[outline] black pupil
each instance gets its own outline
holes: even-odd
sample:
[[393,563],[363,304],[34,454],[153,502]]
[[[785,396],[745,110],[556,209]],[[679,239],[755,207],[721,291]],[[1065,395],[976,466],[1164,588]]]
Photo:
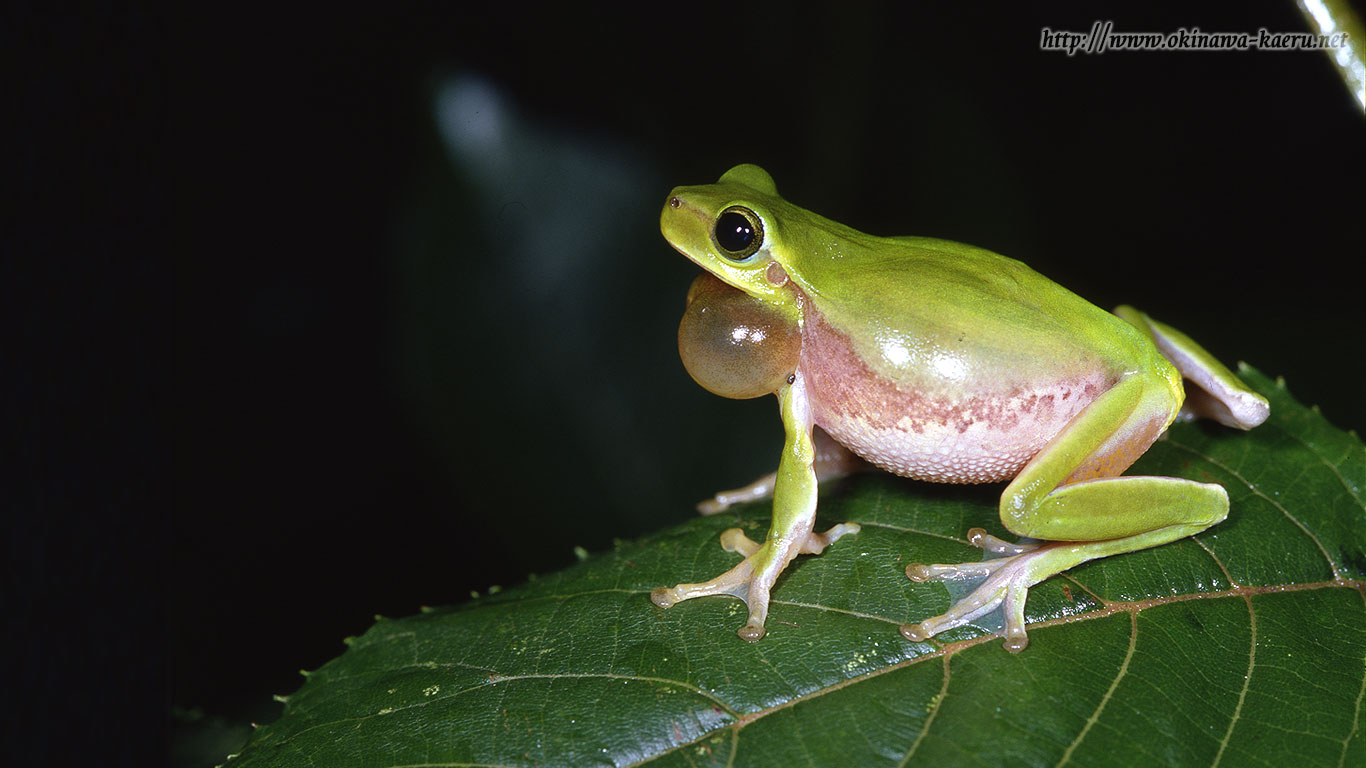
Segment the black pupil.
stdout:
[[755,236],[754,227],[746,217],[734,210],[723,214],[718,218],[715,230],[717,243],[724,249],[731,252],[741,252],[751,245]]

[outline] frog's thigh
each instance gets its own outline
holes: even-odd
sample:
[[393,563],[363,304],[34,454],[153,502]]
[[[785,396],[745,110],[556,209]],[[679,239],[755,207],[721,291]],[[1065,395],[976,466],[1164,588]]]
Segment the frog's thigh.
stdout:
[[1227,494],[1221,486],[1168,477],[1115,477],[1132,463],[1162,433],[1178,405],[1165,381],[1135,373],[1126,377],[1096,400],[1044,448],[1008,486],[1001,500],[1001,519],[1007,528],[1018,535],[1056,541],[1105,542],[1104,546],[1092,547],[1088,558],[1154,546],[1201,531],[1226,517],[1228,506]]
[[[1194,534],[1224,519],[1229,505],[1223,487],[1167,477],[1116,477],[1158,437],[1178,407],[1177,395],[1163,377],[1138,373],[1128,375],[1092,403],[1027,464],[1002,495],[1000,514],[1005,526],[1015,534],[1052,541],[1007,557],[963,565],[910,565],[906,573],[915,582],[969,575],[987,575],[971,594],[953,605],[946,613],[901,628],[910,640],[919,641],[971,621],[1002,604],[1005,616],[1006,649],[1019,652],[1027,645],[1024,609],[1027,589],[1043,580],[1089,560],[1155,546]],[[980,545],[990,542],[975,533],[969,539]]]
[[1163,356],[1173,363],[1184,378],[1193,383],[1197,389],[1187,392],[1187,409],[1197,416],[1214,419],[1227,426],[1247,430],[1264,422],[1269,414],[1269,405],[1266,399],[1250,389],[1225,366],[1197,343],[1179,330],[1155,320],[1130,306],[1121,306],[1113,310],[1115,314],[1144,332],[1155,344]]

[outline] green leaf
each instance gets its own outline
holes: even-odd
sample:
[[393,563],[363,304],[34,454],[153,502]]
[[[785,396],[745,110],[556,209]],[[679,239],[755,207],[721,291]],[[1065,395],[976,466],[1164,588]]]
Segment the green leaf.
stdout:
[[396,620],[382,619],[338,657],[310,675],[277,722],[261,727],[229,766],[702,765],[1241,765],[1366,766],[1363,692],[1366,688],[1366,454],[1360,441],[1292,400],[1282,385],[1244,367],[1242,377],[1272,401],[1271,420],[1247,434],[1201,423],[1176,425],[1131,471],[1223,483],[1232,501],[1230,519],[1195,538],[1087,564],[1037,586],[1029,596],[1030,646],[1013,656],[984,628],[964,627],[922,644],[904,640],[897,626],[944,611],[950,600],[943,584],[912,584],[903,572],[910,561],[955,561],[978,556],[962,537],[971,525],[1005,535],[996,518],[995,488],[946,487],[872,474],[826,485],[820,506],[823,522],[858,521],[863,529],[818,557],[800,557],[777,584],[765,639],[747,644],[734,634],[745,618],[741,602],[721,597],[692,600],[661,611],[647,598],[651,587],[711,577],[736,561],[716,543],[721,530],[738,524],[759,537],[767,527],[767,505],[754,504],[617,547],[560,573],[463,605]]

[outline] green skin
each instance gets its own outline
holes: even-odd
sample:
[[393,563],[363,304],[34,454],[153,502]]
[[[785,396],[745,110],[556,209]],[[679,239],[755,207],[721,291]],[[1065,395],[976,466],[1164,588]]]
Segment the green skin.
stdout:
[[[976,528],[967,533],[970,543],[1006,557],[955,565],[911,565],[906,573],[914,581],[982,577],[982,585],[944,614],[902,628],[903,635],[918,642],[1004,606],[1006,649],[1019,652],[1027,645],[1023,607],[1030,586],[1088,560],[1164,544],[1205,530],[1227,516],[1229,498],[1221,486],[1168,477],[1118,477],[1183,410],[1183,378],[1196,386],[1188,408],[1244,430],[1260,424],[1268,414],[1267,402],[1186,336],[1126,306],[1108,314],[1012,259],[972,246],[930,238],[869,236],[800,208],[779,197],[773,179],[758,166],[740,165],[725,173],[716,184],[673,189],[661,216],[661,231],[674,248],[722,281],[765,305],[765,311],[801,330],[801,363],[776,385],[786,440],[776,474],[703,504],[704,512],[716,512],[737,500],[773,495],[773,523],[763,543],[751,541],[737,528],[724,532],[721,545],[744,556],[742,563],[712,580],[653,590],[652,600],[662,607],[699,596],[726,594],[745,600],[750,615],[738,634],[749,641],[763,638],[771,586],[797,554],[815,554],[859,526],[847,523],[814,533],[818,478],[840,474],[848,459],[817,450],[815,425],[854,453],[898,474],[934,481],[963,483],[1011,480],[1000,498],[1000,516],[1007,530],[1038,543],[1009,545]],[[738,211],[754,224],[753,247],[730,253],[717,241],[716,222],[726,211]]]

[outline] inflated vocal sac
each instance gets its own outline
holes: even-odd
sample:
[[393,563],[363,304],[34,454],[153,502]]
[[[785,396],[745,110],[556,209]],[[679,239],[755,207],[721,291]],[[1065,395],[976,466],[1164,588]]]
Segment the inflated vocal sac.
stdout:
[[794,320],[777,308],[726,284],[711,274],[703,274],[696,279],[689,289],[686,308],[680,324],[678,338],[680,355],[689,374],[698,384],[715,394],[734,399],[754,398],[777,391],[795,371],[799,362],[801,347],[800,329]]

